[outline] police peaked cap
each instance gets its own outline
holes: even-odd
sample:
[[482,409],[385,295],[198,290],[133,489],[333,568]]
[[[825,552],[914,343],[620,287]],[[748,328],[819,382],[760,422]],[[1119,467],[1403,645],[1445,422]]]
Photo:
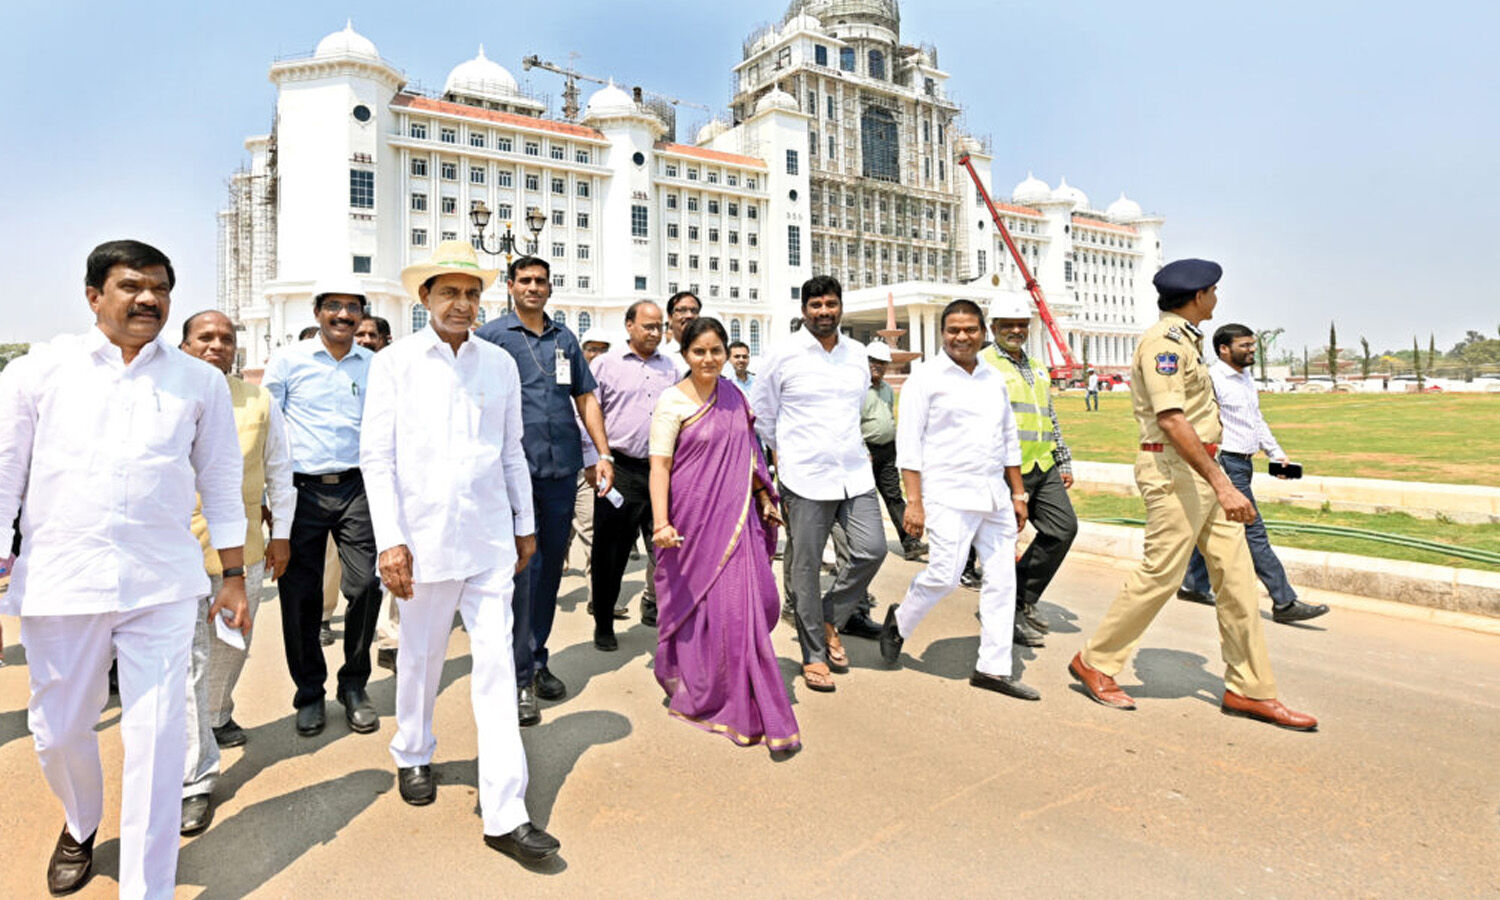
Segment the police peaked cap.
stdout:
[[1157,272],[1153,279],[1153,283],[1161,297],[1190,296],[1215,285],[1222,278],[1222,267],[1215,262],[1193,258],[1172,261]]

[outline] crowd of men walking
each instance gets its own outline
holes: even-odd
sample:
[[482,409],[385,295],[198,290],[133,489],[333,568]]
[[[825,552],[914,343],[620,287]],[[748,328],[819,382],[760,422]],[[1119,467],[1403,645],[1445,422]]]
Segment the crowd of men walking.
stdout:
[[[165,254],[137,241],[109,241],[88,257],[84,289],[97,327],[41,345],[0,374],[0,417],[16,425],[0,438],[0,521],[20,511],[18,545],[0,567],[15,572],[0,611],[20,615],[31,675],[30,723],[43,772],[66,815],[46,876],[54,895],[78,889],[89,877],[104,791],[95,727],[117,659],[125,750],[120,851],[122,896],[170,896],[179,838],[209,827],[220,749],[246,743],[233,703],[266,580],[276,582],[296,733],[312,737],[327,728],[329,594],[345,598],[341,660],[331,688],[351,732],[377,732],[381,719],[367,692],[378,631],[380,662],[396,671],[395,732],[389,747],[403,800],[417,807],[435,799],[433,710],[455,613],[469,634],[484,843],[528,863],[557,854],[560,842],[531,823],[524,804],[528,769],[519,731],[570,690],[548,664],[559,587],[574,539],[582,546],[596,649],[617,652],[616,622],[631,616],[622,580],[639,540],[649,564],[639,620],[657,629],[656,674],[673,716],[739,743],[790,754],[803,743],[769,639],[780,607],[795,626],[806,688],[829,693],[850,669],[843,637],[874,639],[889,666],[927,613],[971,572],[978,582],[981,641],[970,684],[1019,699],[1041,699],[1014,671],[1013,645],[1041,646],[1048,623],[1037,607],[1077,535],[1071,468],[1044,365],[1026,354],[1031,314],[1023,299],[990,307],[955,299],[940,315],[942,351],[911,374],[898,397],[885,379],[890,349],[844,335],[842,286],[821,275],[801,287],[801,327],[771,346],[752,376],[749,352],[687,292],[627,308],[622,343],[595,329],[578,337],[546,313],[552,280],[546,260],[522,256],[503,272],[512,309],[479,326],[479,299],[503,273],[481,268],[470,244],[450,241],[401,273],[405,290],[428,310],[428,327],[394,342],[355,281],[322,281],[312,293],[316,332],[273,353],[259,386],[235,376],[236,326],[215,310],[190,315],[175,348],[162,337],[176,277]],[[1143,336],[1130,385],[1142,437],[1137,473],[1149,510],[1145,559],[1070,669],[1098,703],[1133,708],[1114,680],[1164,600],[1180,587],[1196,546],[1206,567],[1185,589],[1216,596],[1227,669],[1224,710],[1305,730],[1317,722],[1278,704],[1259,627],[1252,574],[1275,580],[1263,531],[1248,546],[1241,523],[1256,525],[1245,452],[1281,451],[1243,397],[1237,407],[1256,443],[1217,454],[1222,429],[1196,326],[1213,313],[1218,266],[1188,259],[1157,273],[1163,319]],[[877,624],[870,586],[888,553],[883,506],[907,560],[930,560]],[[1326,612],[1297,601],[1282,577],[1271,586],[1279,622]],[[779,595],[770,562],[781,546],[784,582]],[[1036,535],[1018,558],[1017,537],[1028,522]],[[820,579],[832,544],[832,584]]]

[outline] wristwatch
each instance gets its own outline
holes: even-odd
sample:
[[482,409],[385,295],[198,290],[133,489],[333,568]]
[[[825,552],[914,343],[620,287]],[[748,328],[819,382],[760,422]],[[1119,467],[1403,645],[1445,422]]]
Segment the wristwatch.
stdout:
[[1029,501],[1029,492],[1023,492],[1019,494],[1013,494],[1012,497],[1013,501],[1019,500],[1020,501],[1025,502]]
[[242,566],[225,568],[222,572],[222,578],[244,577],[245,573],[245,568]]

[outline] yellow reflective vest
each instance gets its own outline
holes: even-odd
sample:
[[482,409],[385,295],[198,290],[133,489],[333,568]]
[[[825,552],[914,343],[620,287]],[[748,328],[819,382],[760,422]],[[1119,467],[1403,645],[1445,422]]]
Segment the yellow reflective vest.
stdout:
[[1043,472],[1050,470],[1056,462],[1053,453],[1055,447],[1053,422],[1048,413],[1049,405],[1050,375],[1044,365],[1029,357],[1025,360],[1032,370],[1032,383],[1028,384],[1017,363],[992,344],[982,350],[981,357],[1004,376],[1016,424],[1022,456],[1021,469],[1023,474],[1038,469]]

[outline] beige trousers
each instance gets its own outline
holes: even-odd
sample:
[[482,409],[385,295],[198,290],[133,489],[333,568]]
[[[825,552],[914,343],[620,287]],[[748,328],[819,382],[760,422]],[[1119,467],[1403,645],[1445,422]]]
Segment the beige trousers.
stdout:
[[327,622],[331,620],[340,597],[340,588],[342,577],[342,570],[336,545],[330,533],[325,556],[323,590],[324,596],[323,621]]
[[1081,655],[1087,664],[1111,676],[1120,672],[1136,649],[1147,627],[1180,586],[1193,548],[1196,544],[1207,562],[1213,583],[1221,586],[1216,603],[1226,688],[1253,699],[1274,699],[1276,690],[1260,622],[1258,586],[1243,526],[1227,519],[1211,486],[1170,448],[1158,453],[1140,451],[1135,464],[1136,481],[1147,508],[1143,561],[1130,575]]

